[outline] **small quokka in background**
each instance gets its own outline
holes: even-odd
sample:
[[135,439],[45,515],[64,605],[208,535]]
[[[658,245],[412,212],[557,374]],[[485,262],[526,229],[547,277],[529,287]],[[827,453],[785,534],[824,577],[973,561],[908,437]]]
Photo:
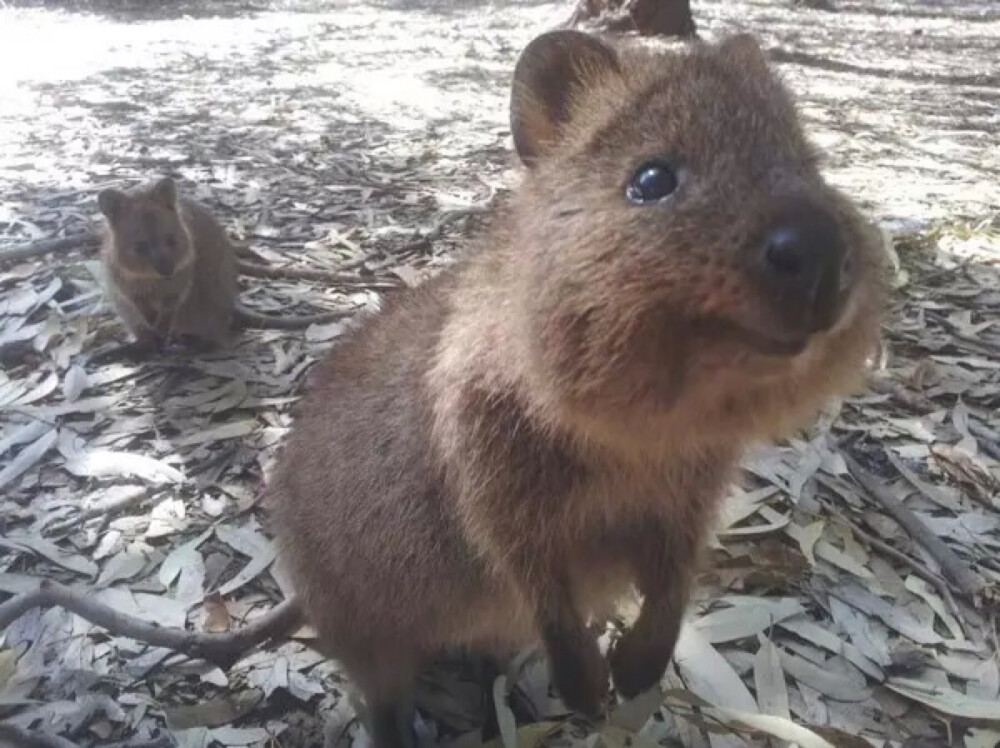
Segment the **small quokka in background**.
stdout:
[[[495,218],[482,247],[419,288],[401,292],[319,363],[268,491],[274,530],[322,652],[339,661],[364,696],[376,748],[409,746],[414,738],[399,709],[423,664],[443,652],[466,648],[499,656],[537,641],[545,645],[554,686],[568,707],[594,717],[605,710],[610,682],[625,699],[656,686],[671,658],[702,547],[745,445],[804,426],[829,397],[857,386],[878,336],[883,300],[883,260],[879,238],[848,200],[823,181],[790,97],[753,39],[743,35],[661,56],[617,51],[585,33],[558,31],[539,36],[522,52],[514,73],[511,109],[513,141],[527,172],[506,213]],[[587,623],[634,586],[642,595],[641,612],[605,660]]]
[[259,328],[298,329],[344,317],[340,312],[283,319],[254,312],[239,304],[237,280],[239,265],[234,247],[222,227],[205,207],[190,199],[179,197],[173,180],[165,178],[126,192],[115,189],[103,189],[98,196],[99,208],[107,220],[107,230],[101,252],[101,261],[116,310],[140,349],[155,349],[172,342],[186,343],[199,348],[220,347],[229,341],[237,324]]

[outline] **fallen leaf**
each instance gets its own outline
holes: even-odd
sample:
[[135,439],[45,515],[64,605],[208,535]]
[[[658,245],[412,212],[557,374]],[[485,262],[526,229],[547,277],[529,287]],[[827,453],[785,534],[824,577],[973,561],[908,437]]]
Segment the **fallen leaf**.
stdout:
[[762,637],[760,645],[754,659],[754,680],[757,702],[762,713],[779,717],[790,719],[788,694],[778,650],[770,640]]
[[289,664],[287,658],[278,655],[265,665],[253,668],[248,675],[248,683],[253,687],[261,690],[265,699],[269,698],[276,689],[282,689],[287,690],[289,685]]
[[840,701],[856,702],[865,700],[870,694],[861,673],[855,671],[850,674],[830,669],[829,665],[822,667],[799,656],[785,652],[780,652],[780,659],[782,667],[786,673],[797,681],[805,684],[828,697]]
[[964,632],[956,619],[947,609],[943,601],[925,580],[911,573],[904,582],[905,588],[922,598],[931,608],[948,629],[954,639],[961,641],[965,639]]
[[885,674],[879,666],[867,657],[855,646],[838,638],[835,634],[809,621],[803,617],[795,617],[782,620],[777,624],[782,628],[795,634],[815,645],[828,651],[842,656],[877,682],[882,682],[885,678]]
[[9,464],[0,471],[0,489],[16,479],[39,462],[44,455],[56,444],[58,437],[58,429],[52,428],[23,449]]
[[219,727],[235,722],[252,711],[262,701],[262,694],[259,690],[249,689],[188,705],[176,706],[164,706],[163,711],[168,727],[174,732],[199,727]]
[[674,653],[674,659],[686,682],[692,691],[710,704],[745,712],[758,712],[757,704],[740,678],[728,663],[693,625],[687,624],[682,628]]
[[742,712],[717,708],[711,711],[719,716],[723,721],[753,729],[783,740],[795,743],[801,748],[837,748],[833,744],[827,741],[806,727],[793,723],[790,719],[778,716]]
[[1000,730],[985,728],[978,728],[974,727],[969,729],[965,737],[965,748],[997,748],[1000,744]]
[[695,620],[692,624],[709,643],[714,644],[740,640],[754,636],[774,626],[777,622],[804,612],[802,606],[797,600],[786,598],[777,601],[764,598],[745,600],[740,604],[714,611]]
[[75,402],[89,385],[87,374],[81,366],[77,365],[73,365],[67,371],[63,379],[63,391],[65,400],[70,403]]
[[905,697],[921,703],[946,715],[975,720],[1000,721],[1000,702],[995,699],[984,699],[968,696],[952,689],[918,680],[897,677],[888,679],[886,686],[895,692]]
[[96,576],[99,570],[96,564],[80,555],[66,550],[49,541],[39,537],[19,534],[9,534],[5,537],[0,536],[0,546],[21,551],[30,551],[42,556],[53,563],[63,568],[85,576]]
[[809,561],[810,564],[815,565],[816,561],[814,554],[814,547],[822,535],[826,524],[825,520],[819,520],[804,526],[794,524],[790,524],[785,530],[788,535],[798,543],[803,554]]
[[84,451],[67,460],[65,464],[67,470],[76,476],[97,478],[114,477],[136,477],[154,484],[179,483],[184,482],[184,475],[175,468],[157,459],[144,455],[101,449]]
[[175,446],[192,446],[212,442],[245,437],[253,432],[258,426],[256,419],[248,419],[241,421],[222,424],[209,429],[199,430],[172,441]]
[[832,592],[835,597],[867,614],[876,616],[891,628],[908,637],[919,644],[934,645],[941,642],[942,638],[928,627],[922,624],[902,608],[891,605],[884,600],[856,586],[843,586]]
[[517,748],[517,737],[516,733],[517,727],[515,717],[507,702],[507,677],[502,674],[496,677],[492,685],[493,701],[502,744],[506,748]]
[[204,598],[202,602],[204,619],[202,625],[203,630],[210,633],[223,633],[229,630],[230,626],[230,613],[223,597],[217,593],[212,593]]
[[206,539],[213,534],[214,528],[210,527],[195,538],[174,548],[162,561],[158,574],[159,581],[165,587],[169,587],[181,572],[182,568],[192,560],[192,556]]

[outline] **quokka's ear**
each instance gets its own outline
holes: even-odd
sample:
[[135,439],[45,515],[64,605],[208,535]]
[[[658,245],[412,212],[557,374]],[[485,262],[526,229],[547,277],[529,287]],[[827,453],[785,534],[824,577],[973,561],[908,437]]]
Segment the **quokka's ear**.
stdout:
[[112,188],[106,188],[98,193],[97,199],[99,208],[102,213],[110,223],[115,223],[126,205],[128,197],[125,193],[120,190]]
[[621,73],[617,54],[612,48],[594,37],[582,32],[563,30],[549,32],[534,39],[522,52],[515,67],[512,86],[510,120],[515,147],[521,160],[530,167],[549,149],[559,141],[563,127],[570,117],[572,99],[591,80],[613,73]]
[[167,176],[158,180],[153,186],[150,193],[153,198],[167,207],[175,208],[177,200],[177,193],[176,186],[173,180]]

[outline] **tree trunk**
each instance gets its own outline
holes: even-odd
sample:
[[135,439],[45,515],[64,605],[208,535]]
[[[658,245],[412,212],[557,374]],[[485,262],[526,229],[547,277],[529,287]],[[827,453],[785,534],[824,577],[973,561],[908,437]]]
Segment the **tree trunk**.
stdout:
[[575,26],[584,23],[606,31],[618,32],[635,31],[642,36],[661,35],[691,37],[697,35],[690,8],[690,0],[579,0],[568,25]]

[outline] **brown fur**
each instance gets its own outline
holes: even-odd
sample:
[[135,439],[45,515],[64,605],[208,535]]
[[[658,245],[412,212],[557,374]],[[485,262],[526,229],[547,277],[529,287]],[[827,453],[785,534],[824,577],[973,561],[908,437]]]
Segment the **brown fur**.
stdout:
[[162,179],[126,192],[113,189],[102,190],[97,199],[108,224],[100,256],[115,308],[131,334],[142,348],[155,348],[169,342],[185,342],[201,347],[219,347],[229,342],[236,323],[259,328],[295,329],[340,318],[339,312],[283,319],[257,313],[243,307],[238,300],[236,250],[219,223],[203,205],[178,195],[171,179]]
[[[636,584],[645,599],[638,620],[610,655],[610,670],[619,693],[629,697],[656,684],[672,654],[693,571],[716,507],[746,443],[783,434],[808,420],[827,398],[855,385],[866,355],[877,339],[882,290],[879,246],[852,206],[821,179],[787,93],[769,70],[757,44],[745,37],[664,57],[620,57],[588,36],[557,31],[532,42],[517,65],[511,119],[518,152],[530,167],[507,215],[492,228],[484,247],[422,287],[400,295],[315,368],[313,383],[274,476],[269,497],[280,547],[324,652],[340,661],[364,692],[373,716],[377,748],[403,743],[387,715],[424,661],[443,651],[466,646],[496,652],[542,640],[548,652],[555,686],[569,706],[593,714],[601,712],[609,671],[584,624]],[[778,217],[799,204],[824,211],[849,249],[852,266],[839,316],[830,328],[813,334],[762,289],[747,260]],[[643,161],[666,153],[685,175],[676,197],[663,205],[635,206],[623,199],[624,184]]]

